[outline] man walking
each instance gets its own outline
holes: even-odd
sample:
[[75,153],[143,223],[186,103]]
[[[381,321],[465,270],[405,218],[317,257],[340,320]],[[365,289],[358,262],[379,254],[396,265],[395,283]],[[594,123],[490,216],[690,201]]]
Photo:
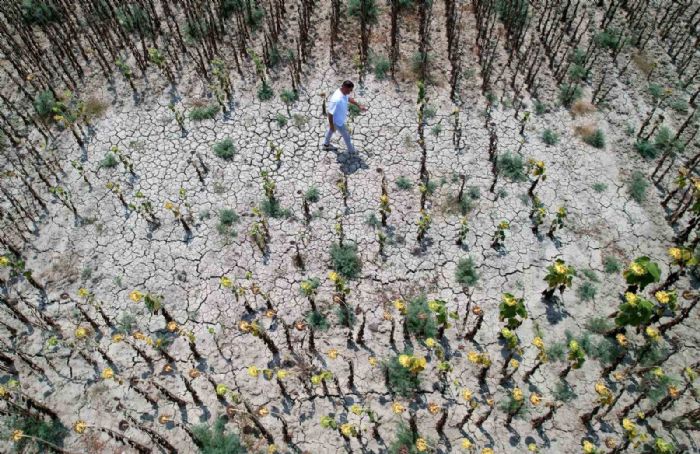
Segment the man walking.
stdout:
[[365,107],[356,102],[353,98],[349,98],[349,94],[353,91],[354,86],[353,82],[347,80],[342,83],[340,88],[335,91],[328,101],[327,112],[329,123],[329,128],[325,135],[325,140],[323,146],[324,150],[336,150],[336,148],[329,143],[334,132],[338,131],[344,139],[348,152],[353,153],[355,152],[349,133],[345,125],[348,113],[348,104],[354,104],[362,111],[367,111]]

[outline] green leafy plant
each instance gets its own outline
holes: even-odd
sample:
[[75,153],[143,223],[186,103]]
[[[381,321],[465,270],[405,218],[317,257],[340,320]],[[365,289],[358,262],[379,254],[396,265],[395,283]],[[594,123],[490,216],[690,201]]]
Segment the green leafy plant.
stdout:
[[191,430],[194,436],[200,444],[200,452],[203,454],[245,454],[247,450],[236,434],[225,432],[225,425],[228,418],[221,417],[215,421],[213,428],[205,425],[196,426]]
[[638,139],[635,145],[635,149],[643,158],[648,159],[654,159],[658,157],[659,151],[654,144],[645,139]]
[[34,101],[34,107],[38,115],[43,118],[47,119],[51,117],[54,113],[57,105],[57,101],[52,92],[48,90],[45,90],[38,93]]
[[193,121],[201,121],[215,118],[220,108],[217,104],[208,104],[203,106],[196,106],[191,109],[188,114],[189,119]]
[[589,301],[594,300],[598,290],[596,286],[590,282],[584,282],[579,288],[578,286],[577,294],[580,299],[584,301]]
[[631,292],[627,292],[625,295],[625,301],[618,308],[618,314],[615,320],[616,325],[621,326],[638,326],[648,324],[655,311],[655,307],[654,303]]
[[520,155],[509,153],[511,152],[505,152],[497,157],[497,165],[498,172],[510,180],[516,182],[528,180],[523,159]]
[[419,338],[433,338],[437,336],[437,325],[434,313],[433,313],[425,296],[421,295],[411,300],[408,305],[406,311],[406,327],[408,332]]
[[456,267],[455,276],[456,281],[464,286],[474,286],[478,282],[479,276],[478,272],[477,272],[473,261],[471,257],[467,257],[459,260]]
[[28,25],[38,25],[43,26],[53,22],[59,21],[61,17],[58,9],[50,2],[38,0],[23,0],[20,6],[20,13],[23,22]]
[[[403,422],[401,422],[397,429],[395,438],[389,447],[388,454],[420,454],[416,446],[415,442],[419,434],[414,434],[412,430]],[[412,0],[400,0],[398,1],[407,3],[412,2]]]
[[543,293],[547,298],[551,298],[555,289],[559,287],[559,291],[563,293],[564,289],[571,286],[575,271],[573,267],[566,265],[564,261],[560,259],[557,259],[554,264],[547,267],[547,274],[544,279],[548,283],[548,288]]
[[270,86],[266,81],[267,80],[262,80],[262,84],[258,90],[257,95],[258,99],[261,101],[267,101],[273,98],[274,94],[274,92]]
[[347,244],[340,244],[336,243],[331,246],[330,254],[332,263],[332,268],[344,277],[348,279],[353,279],[357,277],[361,270],[362,264],[357,252],[357,245],[353,243]]
[[525,307],[523,298],[517,298],[510,293],[504,293],[502,296],[501,302],[499,306],[499,321],[507,320],[507,327],[511,329],[517,328],[528,315],[526,307]]
[[53,451],[48,443],[62,448],[65,437],[69,435],[67,428],[57,419],[48,421],[42,418],[28,415],[25,416],[13,415],[4,420],[6,426],[12,431],[19,430],[25,436],[14,442],[14,450],[19,453],[32,452],[46,452]]
[[292,104],[298,100],[299,98],[298,92],[295,90],[284,89],[280,94],[280,99],[286,104]]
[[313,185],[308,188],[304,194],[304,198],[307,202],[311,203],[315,203],[319,201],[320,199],[320,194],[319,189],[315,186]]
[[215,144],[213,147],[214,154],[218,157],[225,160],[230,160],[236,153],[236,149],[234,144],[231,138],[227,138]]
[[284,115],[280,113],[278,113],[275,118],[275,121],[277,125],[281,128],[287,125],[288,121],[288,118]]
[[659,282],[661,274],[660,268],[656,263],[652,262],[650,258],[646,256],[642,256],[632,261],[628,268],[622,273],[628,285],[637,286],[642,290],[649,284]]
[[568,108],[570,107],[583,96],[583,92],[582,88],[578,85],[574,84],[561,84],[559,92],[559,99],[562,105]]

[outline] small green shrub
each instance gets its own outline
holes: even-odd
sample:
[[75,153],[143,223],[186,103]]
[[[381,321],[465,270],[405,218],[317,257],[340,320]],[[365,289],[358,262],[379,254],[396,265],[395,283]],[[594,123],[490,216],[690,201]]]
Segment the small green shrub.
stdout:
[[275,218],[287,218],[290,214],[289,210],[282,207],[278,199],[270,199],[266,198],[261,202],[260,207],[263,212],[268,216]]
[[648,92],[652,98],[655,102],[657,101],[663,96],[664,92],[664,88],[661,84],[653,83],[648,86]]
[[195,121],[201,121],[215,118],[219,110],[219,106],[215,104],[207,104],[209,105],[199,106],[193,107],[189,112],[188,116],[190,120]]
[[223,235],[228,235],[232,234],[232,226],[239,221],[239,216],[234,210],[230,209],[223,209],[219,211],[219,223],[217,227],[218,232]]
[[646,200],[647,194],[647,190],[649,186],[647,179],[643,173],[639,171],[634,171],[631,178],[628,182],[628,193],[632,199],[638,203],[642,203]]
[[361,262],[359,257],[357,254],[357,246],[353,243],[341,245],[337,243],[331,246],[330,252],[333,269],[347,279],[352,279],[358,276],[361,270]]
[[555,360],[560,361],[564,359],[566,351],[566,345],[561,342],[557,342],[548,347],[546,351],[547,352],[547,356]]
[[348,14],[352,17],[359,19],[361,16],[363,8],[365,12],[365,18],[369,24],[373,25],[377,23],[379,12],[379,10],[375,0],[348,0]]
[[535,99],[534,104],[535,114],[539,116],[542,115],[548,111],[548,109],[547,105],[539,100]]
[[342,305],[337,305],[335,309],[335,313],[338,320],[339,325],[350,328],[353,327],[356,321],[356,317],[352,308],[348,306],[347,308]]
[[670,102],[670,108],[677,112],[681,114],[687,114],[689,110],[689,106],[688,102],[682,99],[678,98],[676,98]]
[[390,61],[386,57],[382,56],[375,57],[374,66],[374,74],[376,79],[381,80],[385,79],[388,72],[390,68]]
[[[410,369],[402,366],[399,361],[399,355],[393,357],[383,364],[387,375],[389,388],[392,393],[405,397],[411,397],[420,387],[420,380],[419,375],[410,371]],[[410,352],[406,352],[405,354],[413,354]]]
[[529,413],[529,409],[527,405],[522,400],[518,401],[510,394],[498,403],[498,408],[503,412],[516,418],[522,418]]
[[306,320],[309,326],[318,331],[324,331],[329,328],[329,324],[326,317],[322,313],[318,311],[311,311],[306,315]]
[[424,118],[427,120],[434,118],[437,114],[437,110],[434,106],[430,105],[427,105],[424,109]]
[[154,33],[151,24],[151,20],[148,13],[144,8],[137,4],[130,4],[116,9],[117,21],[126,32],[131,33],[138,33],[146,36],[150,36]]
[[564,402],[569,402],[575,399],[577,395],[572,386],[564,380],[560,380],[557,384],[553,392],[553,396],[557,401]]
[[460,259],[457,265],[455,273],[455,277],[456,281],[464,286],[474,286],[478,281],[479,275],[476,269],[473,261],[471,257]]
[[259,89],[258,88],[257,96],[260,101],[267,101],[273,98],[274,94],[274,92],[267,82],[263,80],[263,82]]
[[107,152],[102,159],[99,164],[99,167],[104,168],[113,168],[117,166],[119,162],[115,155],[111,152]]
[[597,342],[593,343],[587,352],[591,357],[598,360],[601,364],[606,365],[612,363],[618,356],[621,352],[620,348],[616,342],[608,338],[604,338]]
[[582,88],[578,85],[566,84],[561,84],[559,92],[559,99],[562,105],[568,108],[575,102],[581,98],[583,94]]
[[420,296],[411,300],[407,306],[406,315],[406,325],[408,332],[419,338],[434,338],[437,334],[437,326],[433,312],[430,309],[427,300],[425,296]]
[[243,11],[244,5],[243,0],[222,0],[219,12],[219,15],[224,19],[229,19],[234,13],[238,12]]
[[215,423],[213,429],[205,425],[196,426],[191,430],[194,436],[200,444],[199,452],[202,454],[246,454],[247,450],[235,433],[225,433],[225,426],[227,419],[221,416]]
[[625,44],[624,40],[621,36],[622,32],[619,30],[613,28],[609,28],[595,35],[594,40],[597,45],[603,48],[611,50],[617,50]]
[[381,222],[380,221],[377,217],[375,213],[370,213],[367,218],[366,223],[368,225],[372,227],[377,228],[381,226]]
[[288,121],[288,118],[284,115],[280,113],[278,113],[275,118],[275,121],[277,125],[281,128],[287,125]]
[[602,150],[605,146],[605,137],[603,132],[601,129],[597,129],[591,133],[587,134],[582,137],[583,141],[589,145]]
[[542,139],[545,144],[550,145],[556,145],[559,141],[559,135],[551,129],[548,128],[543,131],[542,135]]
[[58,9],[50,2],[38,0],[23,0],[21,4],[20,9],[22,20],[26,25],[46,25],[52,22],[55,22],[61,19]]
[[57,105],[56,100],[52,92],[48,90],[43,91],[38,93],[34,101],[34,107],[38,115],[43,118],[50,118],[54,113],[54,107]]
[[622,264],[613,256],[608,256],[604,257],[603,264],[605,273],[610,274],[614,274],[619,273],[622,269]]
[[525,181],[527,178],[522,157],[519,155],[507,152],[497,156],[497,168],[500,173],[510,180],[516,182],[521,181]]
[[601,193],[607,190],[607,184],[601,182],[597,182],[592,185],[592,187],[596,192]]
[[436,137],[438,137],[442,131],[443,130],[441,125],[438,123],[431,128],[431,134]]
[[199,42],[210,33],[209,24],[206,19],[202,18],[193,18],[186,21],[184,30],[187,39],[192,42]]
[[473,200],[478,200],[481,196],[480,188],[476,186],[470,186],[467,191],[467,196]]
[[593,284],[589,282],[585,282],[577,289],[577,294],[580,299],[584,301],[590,301],[594,299],[597,293],[597,287]]
[[649,160],[657,158],[659,154],[659,151],[654,144],[644,139],[638,139],[635,145],[635,150],[644,158]]
[[294,90],[284,89],[280,94],[280,99],[286,104],[292,104],[298,100],[299,98],[298,92]]
[[315,203],[319,201],[320,199],[320,192],[318,188],[316,186],[312,185],[312,186],[308,188],[304,194],[304,198],[307,202],[311,203]]
[[582,269],[580,271],[584,277],[592,282],[597,283],[601,282],[594,270],[590,269]]
[[412,183],[407,177],[403,176],[400,176],[396,179],[395,183],[397,187],[401,190],[409,190],[411,189],[413,184]]
[[233,142],[231,138],[227,138],[215,144],[213,147],[214,154],[218,157],[222,159],[229,160],[233,158],[236,153],[236,149]]
[[569,78],[573,81],[579,82],[584,80],[588,78],[588,73],[587,69],[583,66],[578,64],[572,64],[569,69],[568,74],[569,72]]

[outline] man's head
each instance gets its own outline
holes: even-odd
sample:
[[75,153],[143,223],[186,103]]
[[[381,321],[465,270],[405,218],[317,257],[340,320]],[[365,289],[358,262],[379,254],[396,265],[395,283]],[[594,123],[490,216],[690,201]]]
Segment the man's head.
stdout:
[[349,95],[352,91],[354,87],[354,83],[353,82],[349,80],[345,80],[342,84],[340,89],[343,94],[345,95]]

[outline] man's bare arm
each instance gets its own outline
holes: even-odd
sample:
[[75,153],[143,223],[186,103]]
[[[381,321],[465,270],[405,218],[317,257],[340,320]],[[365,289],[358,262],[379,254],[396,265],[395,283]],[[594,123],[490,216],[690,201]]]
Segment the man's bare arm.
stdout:
[[335,131],[334,123],[333,118],[333,114],[328,113],[327,116],[328,114],[329,123],[329,127],[331,131]]
[[363,106],[359,103],[353,98],[349,98],[348,100],[350,104],[356,105],[361,111],[365,111],[368,109],[364,106]]

